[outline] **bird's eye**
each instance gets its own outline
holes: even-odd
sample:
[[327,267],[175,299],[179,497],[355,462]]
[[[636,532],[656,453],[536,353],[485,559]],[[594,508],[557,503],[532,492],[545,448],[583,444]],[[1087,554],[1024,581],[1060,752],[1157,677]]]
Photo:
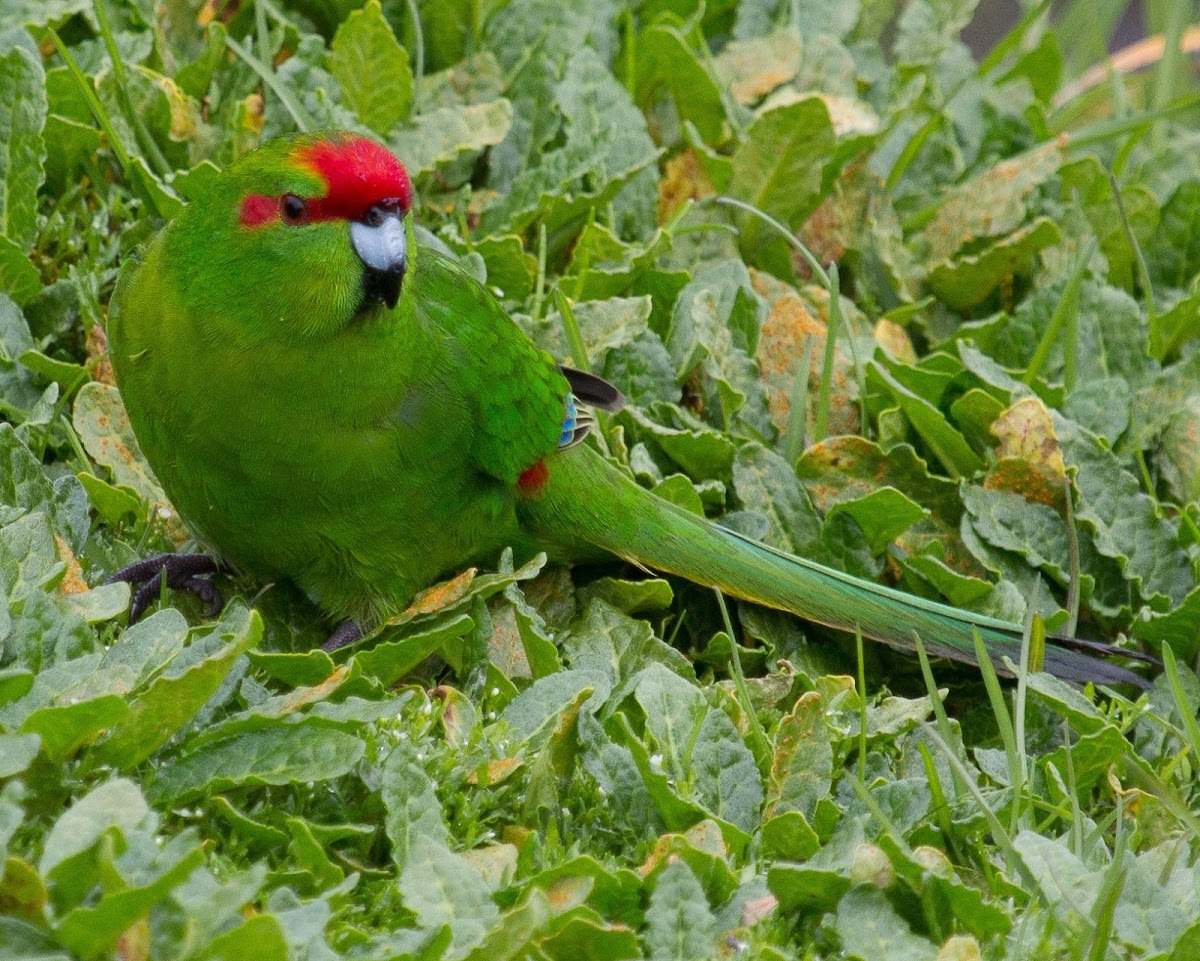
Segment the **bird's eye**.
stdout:
[[309,223],[311,217],[308,202],[294,194],[289,193],[283,195],[280,200],[280,216],[284,223],[293,226],[299,226]]

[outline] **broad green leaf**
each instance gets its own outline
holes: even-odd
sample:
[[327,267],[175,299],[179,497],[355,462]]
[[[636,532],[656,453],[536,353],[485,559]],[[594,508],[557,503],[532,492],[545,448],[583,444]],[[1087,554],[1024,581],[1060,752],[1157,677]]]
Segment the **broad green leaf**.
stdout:
[[32,596],[55,586],[61,579],[64,572],[64,564],[59,558],[50,519],[46,513],[39,511],[21,515],[0,529],[0,557],[3,561],[0,571],[0,583],[6,588],[10,607],[20,600],[30,600]]
[[850,888],[850,881],[842,874],[824,867],[782,864],[772,866],[768,872],[768,886],[779,903],[779,910],[786,912],[807,911],[831,911]]
[[348,773],[363,755],[364,745],[359,738],[339,731],[315,726],[289,725],[239,735],[204,746],[180,758],[171,765],[160,769],[149,791],[156,801],[180,802],[208,791],[217,792],[244,785],[278,785],[333,779]]
[[367,6],[353,12],[342,22],[332,42],[331,71],[340,85],[344,101],[354,109],[360,121],[381,136],[387,136],[396,125],[410,114],[413,98],[413,78],[406,51],[396,40],[377,0],[368,0]]
[[397,155],[401,157],[413,177],[432,175],[466,158],[471,161],[483,151],[503,141],[513,124],[513,109],[510,100],[500,98],[483,103],[441,108],[417,116],[393,133],[390,142]]
[[1058,243],[1062,236],[1060,229],[1050,219],[1043,217],[999,240],[980,252],[963,255],[952,261],[945,261],[934,266],[928,276],[929,288],[942,300],[952,308],[965,311],[985,301],[1001,283],[1029,273],[1035,256],[1043,249]]
[[196,956],[197,961],[288,961],[291,956],[286,939],[279,920],[271,915],[264,914],[251,917],[244,922],[221,934],[208,943]]
[[692,123],[707,143],[714,144],[720,140],[725,123],[725,109],[720,90],[708,68],[689,44],[681,30],[665,23],[649,26],[637,39],[637,75],[636,98],[639,106],[646,108],[652,104],[652,98],[659,89],[664,89],[672,99],[680,118]]
[[814,855],[820,847],[820,840],[802,813],[796,809],[784,813],[764,818],[761,830],[761,840],[764,857],[774,861],[805,861]]
[[1174,525],[1156,509],[1153,499],[1142,491],[1138,478],[1122,464],[1117,456],[1076,425],[1056,415],[1055,424],[1066,465],[1077,469],[1075,480],[1081,500],[1075,516],[1093,530],[1096,549],[1104,556],[1114,558],[1137,590],[1158,610],[1165,602],[1178,606],[1197,583],[1192,567],[1178,543]]
[[1182,345],[1200,334],[1200,291],[1194,282],[1187,293],[1173,304],[1168,310],[1156,315],[1150,319],[1150,350],[1155,359],[1163,361],[1176,352]]
[[1024,224],[1028,216],[1030,194],[1055,174],[1063,160],[1062,147],[1056,142],[1050,142],[1013,158],[1001,162],[974,177],[953,192],[939,208],[936,216],[923,231],[922,236],[926,246],[926,260],[932,267],[955,257],[963,248],[989,238],[1001,238],[1013,233]]
[[374,678],[386,687],[392,686],[428,657],[438,652],[448,639],[461,637],[474,627],[473,621],[467,615],[460,615],[438,627],[418,632],[394,641],[387,640],[353,654],[353,663],[360,667],[364,675]]
[[18,288],[5,282],[4,261],[6,243],[34,274],[34,282],[25,300],[34,294],[40,286],[35,270],[22,253],[4,238],[0,238],[0,409],[14,424],[24,421],[43,393],[35,384],[35,378],[30,370],[18,362],[18,358],[34,346],[28,323],[14,298]]
[[749,444],[739,449],[733,467],[734,488],[743,507],[760,512],[767,517],[769,534],[766,540],[772,545],[794,553],[804,553],[810,550],[819,537],[819,519],[804,488],[800,485],[793,470],[782,457],[758,444]]
[[661,752],[660,766],[681,783],[686,777],[692,745],[696,743],[697,732],[708,714],[708,706],[699,690],[690,683],[660,664],[655,663],[649,665],[640,672],[634,695],[645,714],[647,733],[652,736]]
[[90,4],[85,0],[51,0],[47,3],[42,0],[16,0],[13,4],[6,6],[0,19],[0,28],[28,26],[44,26],[58,19],[90,11]]
[[710,708],[697,732],[697,741],[690,757],[698,800],[715,816],[749,833],[758,824],[763,797],[761,776],[753,755],[727,714],[719,708]]
[[952,918],[981,940],[996,935],[1007,934],[1013,925],[1008,913],[1001,905],[986,899],[981,892],[965,883],[959,878],[950,862],[938,848],[919,847],[910,852],[903,850],[889,834],[879,838],[879,845],[886,853],[899,877],[909,884],[929,911],[935,912],[941,917]]
[[611,739],[601,724],[590,714],[583,712],[579,717],[577,724],[581,745],[581,766],[595,781],[603,797],[621,797],[621,804],[614,812],[617,823],[625,826],[627,830],[640,831],[644,825],[656,823],[655,803],[639,769],[636,759],[629,748]]
[[[572,279],[562,287],[578,301],[600,300],[636,292],[652,294],[652,313],[656,308],[661,309],[663,300],[673,301],[674,295],[653,285],[653,279],[663,279],[663,274],[655,269],[656,260],[670,248],[670,236],[661,229],[643,243],[627,243],[601,222],[587,224],[575,242],[564,276]],[[669,276],[679,279],[679,290],[687,281],[687,275],[680,272]]]
[[[743,139],[733,156],[733,169],[728,191],[731,196],[757,207],[788,226],[795,226],[816,207],[822,194],[823,169],[833,156],[835,139],[827,108],[821,99],[813,97],[761,114],[746,131]],[[757,218],[745,217],[741,231],[742,251],[751,252],[768,243],[777,243]]]
[[37,708],[22,722],[20,730],[25,734],[35,734],[40,737],[44,753],[54,762],[61,762],[71,756],[84,744],[93,739],[125,718],[130,710],[122,697],[116,694],[102,694],[90,698],[80,693],[80,699],[66,698],[64,702]]
[[1063,921],[1070,922],[1080,916],[1087,918],[1099,891],[1102,875],[1086,866],[1071,850],[1063,838],[1053,839],[1029,830],[1020,832],[1013,840],[1014,847],[1042,890],[1054,914]]
[[573,670],[600,673],[606,676],[613,687],[609,697],[614,704],[619,704],[631,690],[643,668],[653,663],[663,664],[676,674],[689,676],[692,668],[682,654],[656,636],[649,624],[621,613],[600,597],[590,602],[579,619],[572,624],[570,632],[563,641],[563,650]]
[[639,956],[638,937],[633,930],[588,916],[581,912],[565,918],[560,925],[556,924],[549,937],[542,941],[541,946],[546,956],[557,961],[570,961],[589,956],[601,961],[621,961]]
[[226,627],[219,626],[213,633],[221,632],[223,645],[200,660],[189,663],[182,657],[171,663],[149,688],[132,702],[128,716],[121,720],[95,751],[96,760],[124,770],[129,770],[151,755],[188,723],[215,692],[227,675],[235,659],[260,640],[262,633],[262,621],[257,613],[243,608],[225,616]]
[[959,431],[951,425],[946,417],[937,407],[902,384],[880,365],[876,364],[871,367],[872,374],[880,379],[898,404],[917,432],[941,462],[950,476],[955,478],[970,477],[983,467],[982,462]]
[[979,0],[914,0],[906,6],[898,21],[895,54],[899,61],[906,64],[931,65],[949,48],[957,43],[960,32],[970,23]]
[[931,942],[914,934],[908,925],[892,907],[885,894],[877,888],[869,885],[860,885],[847,892],[838,904],[835,925],[847,954],[863,959],[885,957],[892,961],[933,961],[939,952]]
[[773,755],[765,816],[772,817],[792,811],[798,811],[811,821],[818,800],[829,794],[832,781],[833,752],[824,722],[824,712],[820,695],[815,692],[807,692],[780,722],[773,739]]
[[1175,944],[1167,961],[1185,961],[1192,956],[1195,952],[1200,951],[1200,921],[1195,921],[1187,928]]
[[35,673],[19,668],[7,668],[0,671],[0,705],[4,705],[21,698],[28,693],[35,681]]
[[[636,408],[627,408],[624,413],[658,447],[693,479],[700,480],[714,477],[721,480],[729,480],[736,448],[734,443],[726,434],[700,426],[682,416],[677,420],[688,425],[683,427],[669,426],[651,418]],[[659,415],[661,407],[652,411]]]
[[151,877],[137,879],[136,883],[122,890],[106,893],[97,903],[78,906],[63,916],[56,928],[57,938],[83,957],[94,957],[114,948],[120,938],[138,919],[143,917],[157,904],[163,901],[203,863],[204,855],[194,835],[182,834],[173,839],[163,850],[163,856],[148,871]]
[[699,368],[701,390],[707,407],[713,409],[709,417],[727,431],[732,431],[736,419],[746,423],[757,435],[770,436],[771,431],[766,396],[753,360],[761,330],[762,307],[746,267],[737,260],[727,259],[698,269],[689,284],[681,290],[673,309],[665,344],[676,362],[677,379],[683,380]]
[[614,578],[602,578],[582,587],[578,593],[579,601],[585,606],[593,599],[600,600],[625,614],[636,615],[669,610],[674,598],[674,593],[669,582],[663,579],[625,580]]
[[1189,593],[1178,607],[1166,612],[1153,614],[1148,618],[1135,621],[1131,629],[1131,635],[1139,640],[1148,642],[1156,647],[1170,646],[1178,658],[1190,662],[1200,653],[1200,586]]
[[[0,297],[6,302],[17,306],[27,304],[42,287],[39,272],[19,244],[7,237],[0,235]],[[4,363],[15,363],[18,354],[13,354],[10,359],[0,358]],[[11,403],[11,399],[4,399],[5,404]]]
[[[1107,172],[1096,157],[1085,156],[1063,165],[1060,171],[1064,189],[1081,203],[1091,228],[1098,238],[1100,249],[1108,263],[1108,276],[1111,283],[1128,290],[1133,289],[1137,254],[1130,245],[1130,233],[1143,251],[1149,248],[1160,218],[1159,205],[1153,193],[1142,184],[1131,183],[1120,185],[1120,197],[1124,215],[1117,208],[1112,186]],[[1125,220],[1129,225],[1129,234],[1125,228]]]
[[548,925],[555,912],[547,895],[535,887],[520,904],[503,913],[484,939],[467,956],[468,961],[489,961],[494,958],[520,956],[519,952],[537,950],[536,942],[541,940],[540,934]]
[[56,868],[95,844],[106,830],[113,827],[127,836],[139,827],[149,814],[149,808],[139,788],[130,780],[118,778],[98,786],[77,801],[56,820],[45,840],[38,868],[43,876],[50,877]]
[[529,167],[514,178],[510,191],[485,210],[482,226],[486,233],[494,233],[501,229],[522,229],[534,220],[544,216],[554,225],[563,225],[580,216],[589,206],[607,204],[634,175],[657,160],[657,151],[646,130],[645,120],[626,92],[588,46],[572,52],[561,81],[553,92],[564,120],[564,146],[543,155],[538,166]]
[[41,738],[36,734],[28,733],[26,734],[0,734],[0,779],[9,778],[26,770],[36,757],[41,749]]
[[1180,185],[1162,208],[1160,221],[1150,244],[1146,260],[1152,279],[1165,287],[1186,288],[1200,269],[1200,250],[1198,246],[1196,224],[1200,214],[1200,180],[1191,180]]
[[1063,583],[1069,578],[1068,534],[1065,522],[1057,512],[1048,506],[1028,500],[1018,494],[1003,490],[991,490],[966,484],[963,488],[963,502],[970,516],[971,525],[980,536],[995,546],[1021,555],[1030,565],[1051,575],[1056,582]]
[[494,54],[505,74],[512,77],[508,91],[517,111],[511,132],[492,157],[491,184],[500,189],[511,188],[513,179],[532,164],[561,127],[562,120],[557,108],[557,86],[573,53],[590,46],[609,56],[616,47],[615,4],[608,0],[530,0],[517,4],[503,4],[487,22],[484,31],[484,45]]
[[520,741],[529,742],[531,748],[537,749],[550,733],[557,718],[586,691],[594,692],[597,702],[606,701],[609,690],[609,681],[603,672],[593,669],[560,671],[538,679],[509,703],[501,715]]
[[434,786],[422,767],[416,763],[413,750],[409,745],[401,744],[392,750],[383,767],[381,791],[386,814],[385,827],[391,843],[392,859],[401,870],[405,869],[419,840],[444,847],[450,839],[442,817],[441,805],[434,791]]
[[680,859],[671,864],[659,875],[651,895],[646,917],[647,927],[644,938],[649,957],[654,961],[702,961],[713,956],[717,931],[717,923],[707,903],[703,889],[686,863]]
[[[680,785],[684,795],[718,817],[744,830],[749,830],[753,825],[763,798],[761,779],[752,754],[726,714],[718,708],[710,707],[699,690],[661,664],[648,665],[641,673],[634,694],[646,717],[646,727],[660,753],[659,766]],[[690,781],[691,791],[682,786]]]
[[[651,297],[617,298],[583,301],[572,305],[572,311],[588,356],[586,360],[592,369],[602,367],[610,351],[630,344],[646,330],[652,307]],[[572,356],[564,334],[560,334],[560,349],[553,351],[554,355],[578,366],[580,361]],[[563,318],[556,312],[547,315],[546,324],[550,331],[563,331]]]
[[427,930],[436,930],[447,924],[452,933],[450,950],[460,957],[481,941],[499,915],[498,909],[483,879],[477,870],[436,840],[418,834],[414,839],[400,876],[398,888],[406,907],[416,914],[419,926]]
[[47,152],[43,135],[48,109],[45,88],[45,75],[40,60],[19,45],[0,58],[0,233],[24,252],[32,243],[36,229],[37,194],[44,178],[44,166]]
[[839,501],[831,509],[830,513],[844,512],[853,517],[865,534],[874,552],[881,553],[889,544],[915,524],[928,516],[929,512],[894,487],[882,487],[860,498]]
[[27,512],[42,511],[50,516],[56,534],[64,538],[73,550],[81,550],[87,537],[89,522],[86,496],[81,486],[70,475],[53,482],[47,477],[38,461],[9,424],[0,424],[0,521],[9,522]]

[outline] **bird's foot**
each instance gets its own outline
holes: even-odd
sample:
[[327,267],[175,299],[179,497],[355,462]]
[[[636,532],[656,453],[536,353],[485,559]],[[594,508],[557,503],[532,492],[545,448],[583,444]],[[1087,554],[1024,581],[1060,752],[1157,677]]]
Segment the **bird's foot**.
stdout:
[[103,583],[127,582],[134,589],[129,618],[131,624],[137,621],[159,594],[164,574],[167,587],[186,590],[196,595],[204,604],[204,616],[212,617],[219,613],[223,605],[223,600],[218,588],[205,578],[221,569],[219,562],[208,554],[162,553],[129,565],[111,574]]
[[357,622],[348,619],[341,622],[330,636],[320,645],[323,651],[332,652],[361,640],[365,633]]

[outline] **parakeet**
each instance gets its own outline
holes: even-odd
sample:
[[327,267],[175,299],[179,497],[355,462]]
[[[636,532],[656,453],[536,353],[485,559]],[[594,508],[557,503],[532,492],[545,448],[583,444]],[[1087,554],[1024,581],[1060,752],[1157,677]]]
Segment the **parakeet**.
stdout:
[[[161,578],[220,603],[204,576],[219,563],[266,578],[290,578],[339,624],[326,646],[347,644],[407,605],[419,589],[470,564],[492,562],[504,547],[568,561],[612,555],[720,589],[727,594],[911,650],[916,632],[931,653],[974,663],[973,631],[979,631],[995,664],[1019,655],[1021,628],[871,583],[767,547],[664,501],[638,485],[583,441],[594,421],[588,408],[618,408],[621,394],[601,379],[560,365],[531,341],[491,294],[453,261],[414,242],[411,180],[399,159],[372,139],[330,132],[277,139],[236,161],[123,268],[109,309],[108,336],[116,378],[140,446],[171,500],[210,555],[161,555],[114,574],[139,586],[135,609],[156,597]],[[1095,655],[1127,652],[1068,638],[1047,648],[1045,669],[1074,681],[1144,684],[1136,674]]]

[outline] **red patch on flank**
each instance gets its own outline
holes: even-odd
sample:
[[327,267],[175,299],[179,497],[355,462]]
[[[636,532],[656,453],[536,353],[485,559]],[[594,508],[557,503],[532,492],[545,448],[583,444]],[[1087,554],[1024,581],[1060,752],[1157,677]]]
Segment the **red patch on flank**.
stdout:
[[347,136],[343,138],[319,141],[301,146],[293,156],[296,161],[310,168],[322,178],[327,186],[325,196],[309,200],[312,220],[344,219],[359,220],[373,204],[389,200],[397,201],[403,212],[407,212],[412,202],[412,188],[410,179],[402,163],[386,148],[368,138]]
[[241,206],[239,219],[242,226],[249,227],[255,227],[277,218],[279,214],[279,198],[254,193],[243,198]]
[[522,472],[517,481],[517,488],[522,495],[530,495],[538,493],[548,480],[549,472],[544,461],[540,460]]

